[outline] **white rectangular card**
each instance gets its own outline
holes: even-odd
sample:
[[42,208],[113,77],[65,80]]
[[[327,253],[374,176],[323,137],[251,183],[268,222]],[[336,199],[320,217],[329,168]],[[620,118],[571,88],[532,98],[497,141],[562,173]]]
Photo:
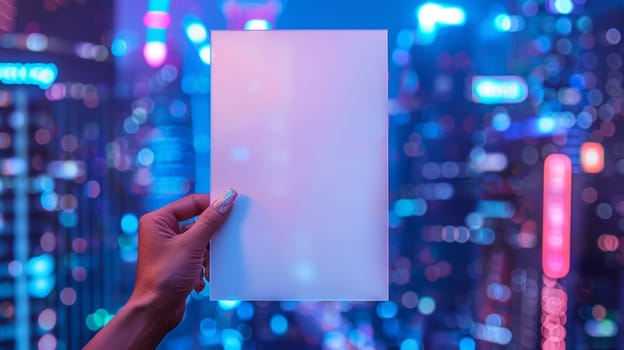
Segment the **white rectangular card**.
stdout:
[[388,244],[387,81],[387,32],[383,30],[282,30],[276,31],[216,31],[211,33],[211,193],[216,197],[229,186],[241,193],[228,221],[212,241],[210,250],[211,300],[388,300]]

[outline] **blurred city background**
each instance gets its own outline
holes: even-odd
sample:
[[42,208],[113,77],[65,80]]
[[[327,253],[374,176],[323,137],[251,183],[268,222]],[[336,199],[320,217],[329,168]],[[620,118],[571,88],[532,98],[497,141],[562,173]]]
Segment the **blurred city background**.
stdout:
[[112,318],[132,291],[136,259],[138,216],[188,193],[209,191],[210,29],[387,29],[389,34],[390,300],[383,302],[284,302],[208,301],[208,290],[191,296],[183,323],[162,342],[160,349],[546,349],[623,349],[624,264],[624,125],[623,62],[624,0],[445,0],[437,3],[418,0],[143,0],[121,1],[87,0],[0,0],[0,349],[77,349]]

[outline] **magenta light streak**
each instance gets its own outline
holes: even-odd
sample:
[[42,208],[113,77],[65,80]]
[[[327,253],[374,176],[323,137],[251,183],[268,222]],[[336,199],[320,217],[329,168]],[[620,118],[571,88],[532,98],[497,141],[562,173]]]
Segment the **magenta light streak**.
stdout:
[[545,274],[552,279],[563,278],[568,274],[570,266],[570,233],[571,211],[571,160],[564,154],[554,154],[546,157],[544,168],[543,220],[542,266]]
[[169,13],[161,11],[148,11],[144,16],[143,21],[145,26],[149,28],[160,28],[164,29],[169,27],[171,20]]

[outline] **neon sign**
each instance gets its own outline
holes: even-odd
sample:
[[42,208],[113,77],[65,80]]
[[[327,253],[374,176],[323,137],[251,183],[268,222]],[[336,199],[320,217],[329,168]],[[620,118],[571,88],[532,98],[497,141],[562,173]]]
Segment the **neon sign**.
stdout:
[[524,79],[519,76],[474,76],[472,80],[472,100],[475,102],[485,104],[519,103],[525,100],[528,95],[528,88]]
[[9,85],[37,85],[42,89],[46,89],[52,85],[57,78],[58,70],[57,66],[52,63],[0,63],[0,82]]
[[568,274],[570,266],[570,240],[571,218],[571,159],[564,154],[552,154],[546,158],[544,168],[543,216],[542,266],[545,275],[553,279],[562,278]]

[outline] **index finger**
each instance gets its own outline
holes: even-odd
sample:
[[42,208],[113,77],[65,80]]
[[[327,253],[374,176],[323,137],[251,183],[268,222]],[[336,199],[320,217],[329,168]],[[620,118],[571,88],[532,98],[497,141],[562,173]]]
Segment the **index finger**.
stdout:
[[172,215],[178,221],[184,221],[200,214],[207,208],[210,206],[210,194],[192,194],[186,196],[171,203],[160,209],[156,210],[156,214]]

